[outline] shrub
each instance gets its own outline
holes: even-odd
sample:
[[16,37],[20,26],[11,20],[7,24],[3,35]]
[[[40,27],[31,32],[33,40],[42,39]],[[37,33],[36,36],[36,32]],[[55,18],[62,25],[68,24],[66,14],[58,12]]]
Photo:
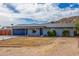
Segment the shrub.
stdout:
[[76,22],[75,24],[76,28],[77,36],[79,36],[79,22]]
[[69,35],[69,31],[65,30],[64,29],[62,37],[63,36],[68,37]]
[[55,37],[56,35],[56,31],[54,30],[48,30],[48,36],[51,37]]

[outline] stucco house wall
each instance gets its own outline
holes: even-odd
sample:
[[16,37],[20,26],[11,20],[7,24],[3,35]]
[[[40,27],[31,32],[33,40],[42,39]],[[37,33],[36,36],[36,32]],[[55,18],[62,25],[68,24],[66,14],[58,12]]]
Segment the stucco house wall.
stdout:
[[[28,29],[28,34],[26,35],[31,36],[40,36],[40,30],[38,29]],[[34,30],[37,32],[33,33],[33,31]]]
[[[76,29],[72,28],[51,28],[51,29],[56,31],[56,36],[61,37],[63,34],[64,29],[65,30],[69,31],[69,36],[74,36],[74,30]],[[45,29],[44,27],[43,32],[44,37],[45,36],[49,36],[48,35],[47,33],[49,29]]]
[[47,31],[48,33],[48,29],[47,28],[43,28],[43,36],[48,36]]
[[73,29],[70,29],[70,36],[75,36],[75,32],[74,34],[75,28],[71,28]]

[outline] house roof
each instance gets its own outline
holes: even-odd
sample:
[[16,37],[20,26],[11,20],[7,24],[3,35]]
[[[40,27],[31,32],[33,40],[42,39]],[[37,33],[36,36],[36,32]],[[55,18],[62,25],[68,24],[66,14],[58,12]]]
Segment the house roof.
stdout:
[[41,28],[46,27],[44,25],[40,24],[19,24],[11,27],[16,28]]
[[34,27],[38,28],[42,28],[47,27],[47,28],[54,27],[75,27],[75,25],[70,23],[69,24],[65,24],[55,23],[51,24],[53,23],[50,23],[46,24],[19,24],[11,27],[16,28],[34,28]]
[[40,26],[46,26],[42,24],[19,24],[14,26],[30,26],[28,27],[33,26],[35,27]]
[[53,23],[49,24],[45,24],[46,27],[75,27],[75,25],[70,23],[66,24],[65,22],[65,24],[57,23],[51,24]]

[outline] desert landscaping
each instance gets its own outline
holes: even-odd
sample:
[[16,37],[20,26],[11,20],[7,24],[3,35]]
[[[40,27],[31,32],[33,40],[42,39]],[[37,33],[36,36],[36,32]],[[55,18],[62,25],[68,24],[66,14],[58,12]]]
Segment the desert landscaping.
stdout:
[[63,55],[72,56],[74,55],[75,56],[79,55],[78,38],[79,39],[78,37],[50,37],[52,38],[48,37],[16,37],[16,38],[4,40],[0,40],[0,56],[57,56],[55,55],[60,56],[65,56]]

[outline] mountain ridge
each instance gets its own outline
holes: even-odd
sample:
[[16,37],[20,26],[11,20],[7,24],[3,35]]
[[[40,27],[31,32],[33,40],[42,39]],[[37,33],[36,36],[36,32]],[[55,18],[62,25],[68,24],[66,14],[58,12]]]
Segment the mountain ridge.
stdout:
[[54,22],[53,21],[50,23],[63,23],[61,24],[66,23],[73,23],[74,25],[75,22],[79,22],[79,16],[73,16],[71,17],[66,17]]

